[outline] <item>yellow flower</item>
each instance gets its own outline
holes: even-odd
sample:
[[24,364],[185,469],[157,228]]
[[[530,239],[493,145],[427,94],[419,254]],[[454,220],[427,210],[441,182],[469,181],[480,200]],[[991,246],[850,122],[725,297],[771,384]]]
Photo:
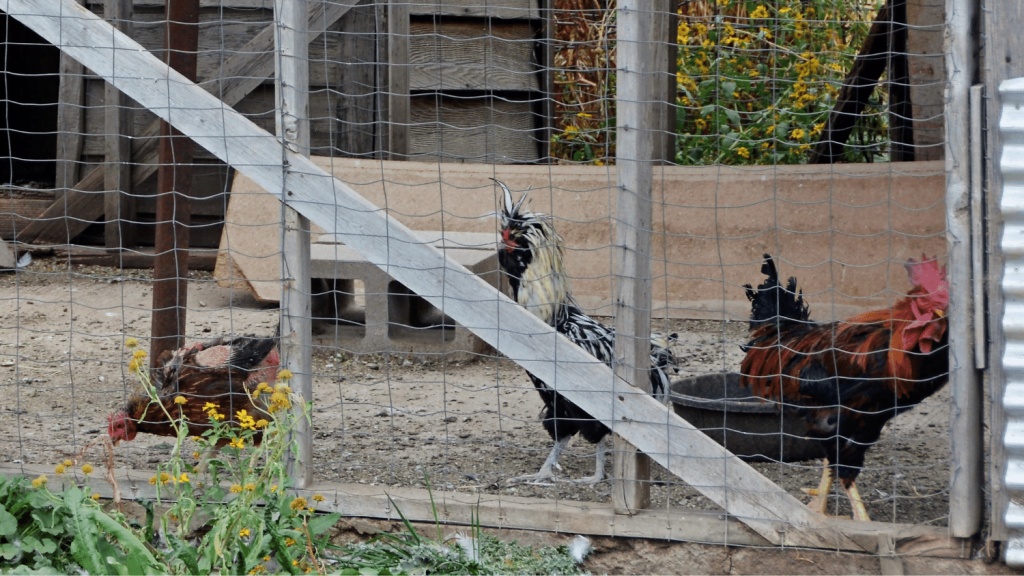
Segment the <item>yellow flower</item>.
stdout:
[[93,468],[90,464],[84,464],[81,469],[82,469],[83,474],[88,475],[92,473],[94,469]]
[[240,438],[233,438],[229,445],[230,447],[239,449],[243,449],[244,447],[244,441]]
[[272,493],[276,492],[276,491],[278,487],[277,485],[272,485],[271,487],[271,491]]
[[247,414],[247,411],[243,409],[236,413],[236,418],[238,419],[240,427],[243,429],[255,429],[255,422],[253,417]]
[[209,417],[217,421],[223,420],[225,417],[224,415],[211,410],[209,413]]
[[139,360],[144,359],[147,355],[147,354],[144,350],[138,349],[140,350],[135,350],[133,354],[133,358]]
[[737,154],[743,157],[744,158],[749,158],[750,154],[749,150],[745,147],[741,147],[737,149]]
[[760,5],[750,14],[750,18],[755,19],[761,19],[769,17],[769,13],[764,5]]
[[248,491],[253,492],[255,491],[256,487],[254,483],[248,483],[244,486],[244,490]]
[[63,460],[63,465],[67,468],[69,468],[73,466],[74,464],[72,460],[65,460],[64,462]]
[[798,128],[793,130],[790,134],[790,138],[796,140],[802,139],[805,135],[805,131]]
[[183,472],[178,480],[178,482],[183,483],[188,483],[191,481],[190,480],[187,476],[187,474]]
[[307,500],[303,497],[296,497],[290,504],[290,508],[297,511],[302,509],[307,506]]
[[138,346],[138,341],[137,339],[133,337],[128,337],[125,342],[125,346],[129,348],[134,348]]
[[578,117],[585,118],[592,118],[592,115],[588,113],[584,112],[581,112],[577,114]]
[[202,440],[203,439],[199,436],[192,436],[191,439],[196,442],[201,442]]
[[267,382],[260,382],[257,387],[256,390],[261,392],[262,391],[267,389],[271,387],[270,386]]
[[44,475],[40,475],[31,482],[32,488],[38,489],[46,485],[48,481],[47,477]]
[[179,395],[174,398],[174,403],[180,405],[184,405],[187,401],[188,400],[184,397]]
[[200,458],[200,453],[197,451],[192,453],[193,458],[197,459]]
[[152,485],[156,485],[157,481],[157,476],[154,475],[154,476],[149,479],[149,483]]
[[215,410],[219,408],[219,406],[210,402],[206,402],[203,408],[204,412],[205,411]]
[[165,484],[171,481],[172,477],[167,473],[163,472],[164,473],[160,473],[160,482],[161,484]]
[[132,359],[129,363],[128,368],[130,372],[137,372],[141,370],[142,364],[138,359]]
[[241,485],[237,484],[233,484],[230,488],[230,492],[235,493],[241,493],[243,489]]
[[571,125],[565,128],[565,132],[568,134],[574,133],[578,131],[578,130],[575,126]]
[[255,424],[256,428],[265,428],[269,424],[267,420],[263,419],[259,419]]
[[[295,540],[289,537],[285,539],[285,543],[288,548],[289,547],[295,544],[297,542]],[[298,561],[294,561],[292,562],[296,562]]]
[[242,537],[246,537],[250,535],[250,531],[248,528],[244,528],[239,532],[239,536]]
[[313,496],[313,500],[317,502],[322,502],[324,499],[323,495],[317,494]]
[[282,383],[276,386],[275,392],[287,395],[291,393],[292,391],[288,385]]
[[285,369],[278,372],[277,379],[284,381],[290,380],[293,376],[292,371]]
[[98,501],[100,498],[100,494],[98,493],[94,493],[91,497],[94,501]]
[[64,474],[65,470],[65,466],[62,464],[58,464],[55,469],[55,473],[59,475],[60,475]]

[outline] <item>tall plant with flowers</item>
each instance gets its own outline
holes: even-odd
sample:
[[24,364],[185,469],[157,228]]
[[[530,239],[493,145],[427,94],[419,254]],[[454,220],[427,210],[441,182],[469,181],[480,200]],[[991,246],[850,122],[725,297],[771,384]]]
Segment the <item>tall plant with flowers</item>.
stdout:
[[[200,435],[192,435],[182,406],[196,400],[177,395],[170,412],[163,404],[143,362],[144,355],[135,350],[130,365],[153,403],[162,407],[177,432],[170,457],[148,481],[157,488],[157,503],[170,502],[170,507],[159,518],[160,531],[166,543],[165,559],[174,573],[206,574],[211,572],[256,574],[269,571],[281,571],[296,574],[325,571],[321,553],[328,544],[325,532],[340,518],[340,514],[314,515],[316,506],[323,498],[290,497],[287,492],[292,483],[284,462],[296,455],[297,445],[290,439],[300,419],[310,420],[311,405],[302,401],[290,388],[291,371],[281,370],[274,385],[262,382],[247,391],[258,411],[238,410],[230,420],[216,401],[204,403],[203,409],[211,426]],[[194,527],[200,518],[206,535],[194,546]]]
[[[867,34],[882,0],[694,0],[679,3],[676,42],[676,163],[686,165],[737,164],[798,164],[806,162],[812,145],[819,140],[843,82]],[[599,10],[586,0],[555,0],[556,36],[559,48],[554,57],[556,125],[552,136],[552,156],[560,160],[601,165],[615,161],[615,0]],[[885,91],[880,85],[873,94],[846,146],[847,161],[887,160],[889,146]]]

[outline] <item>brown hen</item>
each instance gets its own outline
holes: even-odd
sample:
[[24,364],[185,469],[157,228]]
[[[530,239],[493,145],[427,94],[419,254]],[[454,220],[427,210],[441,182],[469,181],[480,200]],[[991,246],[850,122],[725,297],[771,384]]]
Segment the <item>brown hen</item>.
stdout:
[[[164,436],[177,436],[168,415],[177,419],[182,414],[187,420],[190,435],[199,435],[210,428],[209,413],[204,408],[208,403],[217,406],[216,412],[226,415],[226,422],[237,424],[235,417],[239,411],[245,410],[248,415],[258,414],[249,393],[261,382],[271,382],[275,380],[280,362],[276,338],[239,337],[231,339],[225,338],[191,346],[163,354],[152,374],[154,386],[159,390],[159,403],[153,402],[149,397],[136,394],[129,398],[124,408],[108,417],[108,433],[114,443],[133,440],[139,432]],[[179,395],[186,400],[184,404],[174,403]],[[228,443],[225,438],[217,446]]]

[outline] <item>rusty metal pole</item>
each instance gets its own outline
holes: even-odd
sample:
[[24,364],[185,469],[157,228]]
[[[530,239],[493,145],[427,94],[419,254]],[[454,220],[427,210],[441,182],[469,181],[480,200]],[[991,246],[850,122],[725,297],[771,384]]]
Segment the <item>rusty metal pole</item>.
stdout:
[[[164,350],[174,350],[182,346],[186,323],[190,210],[194,149],[194,143],[166,122],[161,122],[161,136],[159,148],[158,191],[156,214],[155,260],[152,313],[151,365],[155,367],[157,361]],[[167,0],[164,44],[166,60],[169,66],[194,82],[197,78],[199,0]],[[169,114],[189,114],[187,110],[173,111]]]

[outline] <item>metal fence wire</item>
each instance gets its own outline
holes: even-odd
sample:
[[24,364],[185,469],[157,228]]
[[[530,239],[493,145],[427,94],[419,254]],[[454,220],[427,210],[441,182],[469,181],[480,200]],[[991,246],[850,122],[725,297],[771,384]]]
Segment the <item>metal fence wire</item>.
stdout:
[[[283,339],[275,353],[310,387],[314,410],[298,472],[347,512],[369,514],[384,490],[415,512],[428,487],[450,505],[477,500],[507,512],[495,523],[561,531],[579,514],[599,533],[630,534],[630,519],[611,515],[611,503],[649,510],[650,525],[666,538],[806,546],[810,540],[765,538],[759,508],[793,510],[821,480],[826,455],[842,480],[816,498],[827,515],[858,515],[844,489],[855,476],[865,514],[876,523],[944,527],[950,523],[951,470],[961,465],[952,441],[949,345],[950,251],[947,241],[946,68],[944,3],[852,0],[664,0],[648,3],[607,0],[310,0],[299,28],[275,16],[274,0],[199,1],[197,21],[173,32],[161,0],[54,0],[54,13],[27,14],[28,0],[9,0],[4,24],[0,294],[0,465],[7,474],[49,468],[109,429],[108,418],[140,390],[124,344],[130,336],[153,353],[240,335]],[[174,439],[142,432],[116,447],[117,464],[143,479],[169,453]],[[611,372],[565,357],[556,330],[634,384],[654,388],[655,405],[638,389],[624,409]],[[152,63],[195,51],[195,84]],[[308,41],[305,79],[293,55],[277,48],[290,33]],[[435,247],[460,268],[419,257],[423,246]],[[94,14],[156,57],[150,63]],[[770,288],[764,255],[770,255],[783,289]],[[619,435],[654,458],[648,474],[630,447]],[[181,130],[177,141],[159,124],[162,117]],[[180,47],[189,30],[198,34],[195,47]],[[288,216],[281,199],[309,219]],[[189,153],[180,133],[198,144]]]

